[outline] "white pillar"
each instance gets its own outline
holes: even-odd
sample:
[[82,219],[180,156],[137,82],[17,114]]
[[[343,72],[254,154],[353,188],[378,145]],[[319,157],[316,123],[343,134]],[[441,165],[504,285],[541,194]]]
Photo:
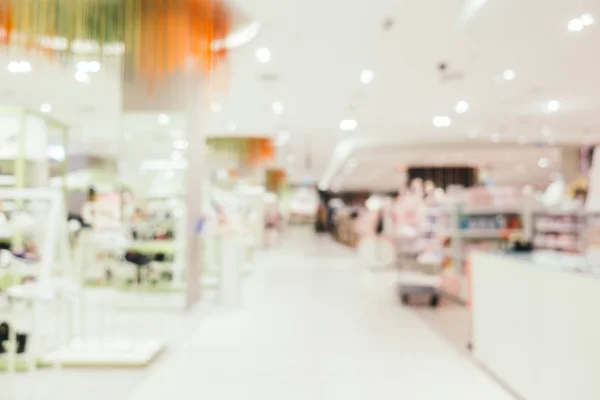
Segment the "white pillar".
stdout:
[[201,71],[191,69],[187,74],[185,87],[186,95],[185,114],[187,125],[187,138],[188,142],[187,157],[188,163],[186,179],[187,229],[186,239],[187,243],[187,251],[186,255],[187,269],[186,279],[187,283],[186,290],[186,308],[191,308],[200,298],[202,272],[204,255],[202,237],[198,230],[199,223],[204,217],[203,203],[204,203],[202,187],[206,173],[205,151],[206,136],[202,125],[204,108],[202,93],[202,76]]

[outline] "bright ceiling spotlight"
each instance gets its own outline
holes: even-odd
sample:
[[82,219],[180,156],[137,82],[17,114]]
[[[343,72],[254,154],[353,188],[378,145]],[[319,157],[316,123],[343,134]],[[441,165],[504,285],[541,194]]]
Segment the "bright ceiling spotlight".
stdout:
[[159,124],[164,125],[165,125],[169,124],[170,120],[170,117],[166,114],[162,113],[158,115],[157,119]]
[[587,27],[588,26],[592,25],[595,23],[595,19],[593,15],[589,13],[585,13],[587,14],[584,14],[579,18],[582,24]]
[[585,26],[581,19],[580,18],[576,18],[569,21],[568,26],[568,30],[571,32],[579,32],[583,30]]
[[360,79],[361,83],[366,84],[368,84],[372,82],[374,78],[374,74],[373,71],[366,69],[361,72]]
[[50,113],[52,110],[51,104],[45,103],[41,105],[40,110],[43,113]]
[[235,123],[231,122],[228,122],[226,126],[226,129],[231,132],[235,131],[237,127]]
[[221,104],[215,102],[210,105],[210,109],[212,111],[210,112],[217,113],[221,112],[222,108]]
[[278,101],[276,101],[272,103],[271,108],[273,113],[277,115],[279,115],[283,113],[284,109],[284,107],[282,103]]
[[514,80],[516,78],[516,74],[514,70],[510,69],[503,71],[503,78],[508,81]]
[[548,102],[546,107],[549,112],[557,112],[560,108],[560,102],[556,100],[552,100]]
[[90,80],[89,75],[87,72],[80,70],[78,70],[75,74],[74,76],[77,81],[81,83],[88,83]]
[[357,127],[357,122],[356,120],[348,119],[346,120],[344,120],[340,121],[340,129],[343,131],[352,131],[356,129]]
[[175,149],[179,150],[183,150],[187,149],[188,145],[188,141],[184,139],[178,139],[174,141],[173,145]]
[[257,61],[264,64],[270,62],[271,60],[271,53],[269,49],[265,47],[264,47],[257,49],[255,54],[256,56]]
[[32,71],[32,67],[30,63],[26,61],[10,61],[7,67],[7,71],[11,73],[28,73]]
[[446,116],[436,116],[433,120],[433,125],[438,128],[446,128],[450,126],[452,122],[450,117]]
[[545,169],[549,167],[550,163],[548,158],[544,157],[541,157],[538,162],[538,166],[543,169]]
[[455,109],[458,114],[462,114],[469,110],[469,103],[466,101],[459,101],[456,105]]

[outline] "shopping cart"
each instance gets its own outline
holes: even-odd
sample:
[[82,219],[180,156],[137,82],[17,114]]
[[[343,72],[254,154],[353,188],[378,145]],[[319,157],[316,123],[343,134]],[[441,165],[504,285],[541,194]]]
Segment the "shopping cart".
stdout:
[[414,295],[420,297],[429,296],[429,305],[434,308],[438,306],[440,297],[441,285],[441,265],[439,262],[424,260],[421,256],[423,251],[419,243],[419,238],[405,238],[397,239],[398,295],[403,304],[409,305]]

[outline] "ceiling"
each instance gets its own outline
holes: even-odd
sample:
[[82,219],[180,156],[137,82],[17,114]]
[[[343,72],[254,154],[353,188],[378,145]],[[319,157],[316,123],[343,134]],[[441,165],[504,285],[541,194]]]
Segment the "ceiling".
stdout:
[[[466,145],[466,157],[487,160],[491,169],[500,170],[507,164],[507,151],[525,165],[538,164],[541,143],[552,145],[594,142],[600,137],[600,80],[600,57],[596,51],[600,38],[600,3],[596,0],[444,0],[348,2],[244,0],[244,13],[261,22],[261,30],[251,43],[233,51],[227,65],[222,66],[208,92],[210,103],[219,103],[219,112],[207,112],[204,127],[209,135],[279,135],[284,131],[289,138],[280,149],[280,161],[289,167],[294,180],[327,178],[323,182],[330,187],[337,179],[344,188],[368,189],[373,185],[395,188],[398,178],[396,164],[433,163],[460,155],[459,149],[447,155],[444,146]],[[169,125],[158,124],[156,111],[122,116],[121,82],[117,64],[104,66],[86,85],[73,80],[74,66],[38,59],[31,74],[10,74],[0,67],[0,102],[23,105],[37,110],[44,101],[52,104],[52,116],[71,124],[72,151],[119,155],[123,157],[153,153],[157,141],[172,142],[185,128],[183,115],[169,110]],[[585,13],[595,15],[599,22],[578,32],[568,32],[569,21]],[[268,63],[258,63],[255,51],[266,46],[273,55]],[[453,123],[447,128],[435,128],[432,122],[435,116],[449,116]],[[13,52],[0,55],[0,64],[30,56]],[[341,119],[357,120],[355,131],[340,131]],[[373,70],[374,78],[370,84],[362,84],[359,77],[364,69]],[[460,100],[468,101],[468,112],[458,115],[454,108]],[[526,148],[518,153],[501,146],[508,142]],[[283,113],[276,115],[271,109],[275,100],[283,105]],[[559,101],[559,110],[550,113],[547,107],[551,100]],[[434,147],[435,151],[409,150],[426,143]],[[502,79],[505,70],[515,71],[514,80]],[[385,156],[372,150],[375,143],[386,150]],[[538,171],[530,179],[547,176],[548,170]],[[358,166],[350,171],[345,166],[356,158]],[[133,143],[128,145],[122,140],[124,131]],[[446,63],[446,73],[439,72],[438,64]]]

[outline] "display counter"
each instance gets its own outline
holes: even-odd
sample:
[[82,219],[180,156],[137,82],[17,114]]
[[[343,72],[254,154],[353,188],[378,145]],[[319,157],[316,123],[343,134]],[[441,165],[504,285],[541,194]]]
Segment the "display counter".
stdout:
[[600,382],[597,371],[600,364],[600,324],[597,320],[597,312],[600,301],[600,278],[592,273],[576,272],[585,265],[583,257],[561,255],[554,253],[536,253],[525,255],[510,255],[476,253],[472,254],[472,340],[474,355],[494,375],[525,400],[562,400],[566,399],[593,400],[600,399]]

